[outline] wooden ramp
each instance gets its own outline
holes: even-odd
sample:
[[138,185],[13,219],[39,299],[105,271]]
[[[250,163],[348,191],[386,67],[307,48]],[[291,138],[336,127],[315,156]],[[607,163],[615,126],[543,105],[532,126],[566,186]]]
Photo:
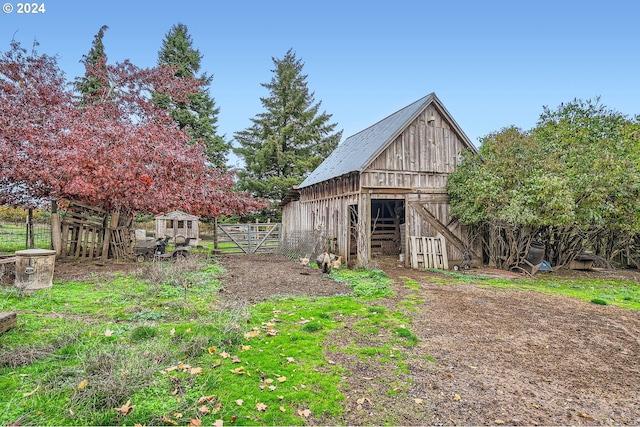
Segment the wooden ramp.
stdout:
[[434,268],[448,270],[449,268],[448,263],[445,237],[439,233],[437,237],[432,237],[410,236],[410,252],[411,268],[418,269]]

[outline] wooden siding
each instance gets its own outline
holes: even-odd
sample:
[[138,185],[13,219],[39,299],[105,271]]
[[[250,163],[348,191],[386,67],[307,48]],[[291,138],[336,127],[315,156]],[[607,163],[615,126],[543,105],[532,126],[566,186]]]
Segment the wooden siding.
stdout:
[[349,205],[357,205],[359,199],[357,193],[340,197],[332,197],[308,201],[299,201],[291,202],[283,207],[282,220],[282,232],[283,238],[287,238],[288,233],[307,231],[321,231],[325,233],[328,239],[335,241],[336,252],[343,256],[346,263],[349,257],[349,232],[350,218]]
[[367,170],[401,171],[405,172],[441,174],[448,174],[454,171],[457,165],[459,153],[465,149],[465,144],[445,121],[434,106],[430,106],[411,123],[368,167]]

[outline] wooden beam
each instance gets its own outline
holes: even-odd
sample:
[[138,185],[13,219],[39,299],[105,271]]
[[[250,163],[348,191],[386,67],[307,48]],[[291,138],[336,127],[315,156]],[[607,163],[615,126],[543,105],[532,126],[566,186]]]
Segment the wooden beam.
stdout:
[[468,251],[475,257],[478,257],[470,246],[468,247],[453,233],[432,214],[425,206],[418,202],[410,202],[409,205],[414,208],[415,211],[432,226],[446,238],[446,240],[452,244],[464,253]]

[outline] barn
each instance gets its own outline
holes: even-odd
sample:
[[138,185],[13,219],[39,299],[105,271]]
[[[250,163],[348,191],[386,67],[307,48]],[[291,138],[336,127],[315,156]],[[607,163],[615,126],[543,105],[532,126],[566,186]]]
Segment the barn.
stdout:
[[281,202],[283,241],[292,234],[321,232],[326,239],[327,248],[343,257],[348,264],[368,265],[368,261],[379,256],[395,256],[403,259],[407,267],[412,266],[412,254],[424,252],[424,246],[417,250],[421,238],[438,238],[448,260],[461,260],[470,254],[474,257],[477,251],[469,242],[468,230],[449,215],[449,198],[446,191],[447,177],[456,167],[461,152],[467,149],[477,154],[477,149],[458,125],[435,94],[431,93],[399,110],[369,127],[343,141],[300,185],[291,189]]

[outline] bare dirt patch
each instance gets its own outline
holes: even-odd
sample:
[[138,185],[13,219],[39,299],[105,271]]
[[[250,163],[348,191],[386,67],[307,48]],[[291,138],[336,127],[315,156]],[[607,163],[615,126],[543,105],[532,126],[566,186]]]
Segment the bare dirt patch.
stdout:
[[[374,302],[391,310],[404,310],[411,316],[410,330],[420,339],[417,347],[401,349],[407,355],[405,372],[390,369],[373,358],[367,361],[341,353],[327,351],[327,357],[346,368],[342,389],[346,397],[344,418],[338,419],[308,419],[309,424],[322,425],[640,425],[640,312],[592,304],[568,297],[547,295],[530,291],[486,289],[479,284],[465,285],[436,285],[437,273],[412,270],[401,267],[393,260],[379,260],[379,267],[394,279],[394,297]],[[335,282],[319,272],[280,255],[237,255],[219,258],[226,271],[222,278],[224,298],[244,300],[253,303],[266,300],[274,295],[332,295],[349,293],[352,288]],[[90,272],[70,263],[56,269],[56,279],[105,272],[136,270],[137,264],[95,264]],[[347,326],[331,335],[331,343],[338,348],[352,344],[376,347],[387,337],[380,335],[365,337],[358,335]],[[408,297],[421,302],[408,311],[403,303]],[[403,286],[408,278],[420,283],[419,289]],[[576,274],[613,275],[609,271]]]

